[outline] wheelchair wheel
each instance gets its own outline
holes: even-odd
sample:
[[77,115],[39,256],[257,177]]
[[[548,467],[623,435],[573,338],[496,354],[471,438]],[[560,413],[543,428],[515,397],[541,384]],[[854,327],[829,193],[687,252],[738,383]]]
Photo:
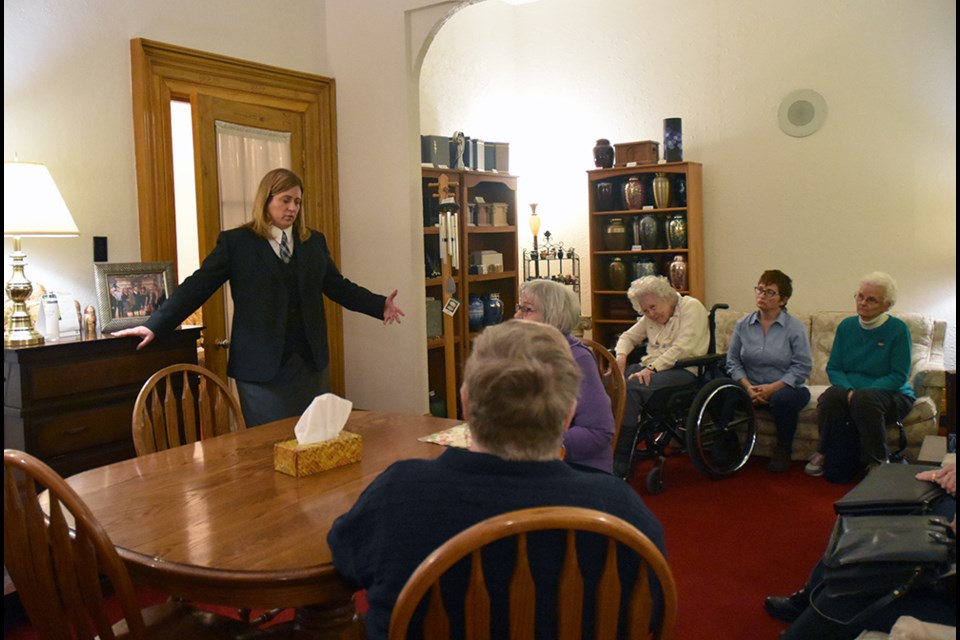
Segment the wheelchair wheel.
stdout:
[[660,457],[653,468],[649,471],[646,477],[646,487],[648,492],[654,495],[662,493],[664,489],[665,476],[664,469],[665,458]]
[[748,394],[738,383],[728,378],[719,378],[711,381],[701,388],[694,399],[686,418],[686,440],[688,452],[695,467],[709,477],[717,479],[731,475],[742,467],[751,454],[756,438],[756,430],[753,407]]

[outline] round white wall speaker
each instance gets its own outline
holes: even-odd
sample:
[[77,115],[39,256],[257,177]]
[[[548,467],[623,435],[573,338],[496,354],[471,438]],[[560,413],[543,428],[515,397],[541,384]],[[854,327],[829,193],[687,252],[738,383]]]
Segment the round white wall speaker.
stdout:
[[813,134],[821,127],[827,116],[827,106],[823,97],[815,91],[807,89],[801,89],[792,92],[783,98],[779,108],[778,115],[779,126],[784,133],[796,137],[804,137]]

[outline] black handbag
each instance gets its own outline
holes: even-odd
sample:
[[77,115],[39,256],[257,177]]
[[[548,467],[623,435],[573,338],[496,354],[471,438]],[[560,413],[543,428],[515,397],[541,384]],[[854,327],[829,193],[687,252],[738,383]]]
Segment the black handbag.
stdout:
[[[855,625],[911,590],[932,583],[955,573],[956,541],[949,523],[944,517],[924,515],[885,515],[881,516],[839,516],[824,555],[824,579],[811,596],[811,603],[821,616],[844,625]],[[872,595],[877,597],[848,621],[837,620],[823,613],[817,602],[820,597],[832,598],[855,597],[859,599]]]
[[946,495],[945,490],[935,483],[916,479],[915,475],[920,472],[940,468],[936,466],[898,464],[883,464],[872,468],[865,478],[846,494],[834,503],[835,512],[839,515],[919,514],[928,513],[936,500]]

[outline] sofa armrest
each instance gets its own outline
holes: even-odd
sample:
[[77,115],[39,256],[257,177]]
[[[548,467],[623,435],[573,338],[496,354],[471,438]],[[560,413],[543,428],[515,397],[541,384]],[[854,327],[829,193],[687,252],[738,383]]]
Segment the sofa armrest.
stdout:
[[919,363],[915,369],[911,382],[917,397],[930,396],[938,406],[946,385],[946,371],[942,367],[923,363]]

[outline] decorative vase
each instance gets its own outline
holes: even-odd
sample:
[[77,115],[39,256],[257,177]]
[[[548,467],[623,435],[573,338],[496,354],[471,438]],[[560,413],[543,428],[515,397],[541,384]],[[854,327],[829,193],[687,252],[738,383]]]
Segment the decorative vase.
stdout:
[[683,255],[676,255],[669,266],[669,279],[673,287],[679,291],[686,291],[688,288],[688,279],[687,281],[688,266]]
[[594,162],[596,167],[601,168],[611,168],[614,163],[614,148],[610,143],[608,139],[598,139],[596,145],[593,149]]
[[628,280],[627,276],[626,265],[622,262],[621,258],[617,257],[612,259],[608,266],[608,281],[611,289],[621,291],[627,289]]
[[670,180],[666,173],[657,173],[653,181],[653,194],[656,208],[666,208],[670,206],[671,186]]
[[492,326],[502,322],[503,316],[503,304],[499,293],[494,292],[489,294],[484,302],[483,319],[482,323],[484,327]]
[[613,182],[604,181],[595,183],[595,207],[596,211],[611,211],[615,209],[614,202],[614,186]]
[[682,135],[682,119],[677,117],[664,119],[664,158],[666,162],[680,162],[683,158]]
[[607,250],[612,251],[624,251],[628,249],[629,245],[629,239],[622,218],[611,218],[604,229],[604,244]]
[[641,218],[642,217],[638,216],[633,217],[631,226],[632,228],[632,235],[631,239],[633,247],[642,247],[641,225],[640,222]]
[[639,224],[640,228],[640,244],[643,250],[653,250],[658,248],[659,230],[660,222],[657,216],[651,213],[640,216]]
[[681,207],[686,207],[687,203],[686,184],[686,176],[682,174],[678,174],[676,177],[676,184],[677,204]]
[[642,277],[650,275],[658,275],[659,270],[653,258],[646,256],[638,257],[633,264],[632,277],[635,280]]
[[632,209],[639,210],[643,208],[644,198],[644,186],[639,176],[631,176],[626,183],[623,184],[623,202],[626,209]]
[[673,249],[683,249],[687,248],[687,224],[685,216],[681,214],[676,214],[671,216],[667,224],[667,234],[668,248]]
[[472,293],[469,297],[469,330],[475,332],[479,331],[483,328],[484,322],[485,306],[482,296]]

